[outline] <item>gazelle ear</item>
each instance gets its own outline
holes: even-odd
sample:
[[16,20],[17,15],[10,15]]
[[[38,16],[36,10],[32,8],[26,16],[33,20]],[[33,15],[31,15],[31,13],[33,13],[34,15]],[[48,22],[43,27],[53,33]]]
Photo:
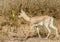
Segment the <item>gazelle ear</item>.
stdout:
[[21,11],[22,12],[24,12],[22,8]]
[[21,18],[23,16],[19,15],[18,18]]
[[22,13],[26,14],[24,10],[22,9],[21,8],[21,13]]

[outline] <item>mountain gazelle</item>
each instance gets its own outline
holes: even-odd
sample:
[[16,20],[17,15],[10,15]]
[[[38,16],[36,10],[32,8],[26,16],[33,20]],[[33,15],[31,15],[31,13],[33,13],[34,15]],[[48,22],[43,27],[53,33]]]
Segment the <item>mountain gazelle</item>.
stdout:
[[[45,26],[49,33],[48,34],[46,38],[48,38],[51,33],[50,29],[49,28],[49,27],[53,28],[56,32],[56,36],[58,37],[58,29],[53,25],[54,19],[54,18],[47,15],[43,16],[40,16],[30,17],[26,15],[25,10],[24,12],[22,8],[21,11],[21,12],[19,16],[18,15],[19,19],[21,17],[25,19],[26,21],[30,23],[30,28],[32,29],[36,26],[40,25],[41,26]],[[40,38],[39,32],[39,28],[37,28],[38,35]]]

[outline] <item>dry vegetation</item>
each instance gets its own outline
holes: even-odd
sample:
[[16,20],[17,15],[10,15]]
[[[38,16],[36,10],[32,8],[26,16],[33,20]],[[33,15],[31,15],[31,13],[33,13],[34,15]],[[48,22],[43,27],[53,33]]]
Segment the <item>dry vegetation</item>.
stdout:
[[[20,18],[17,17],[20,12],[20,9],[23,8],[25,12],[26,12],[28,16],[32,17],[33,16],[37,16],[41,15],[39,16],[43,15],[41,16],[46,15],[53,16],[55,19],[54,24],[59,30],[59,34],[60,32],[60,0],[0,0],[0,42],[21,42],[19,41],[24,42],[31,42],[29,41],[33,42],[41,42],[38,40],[40,40],[41,39],[37,38],[38,36],[36,30],[36,28],[35,28],[32,30],[30,30],[30,27],[28,22],[27,22],[22,18],[18,19]],[[48,33],[46,29],[44,28],[46,27],[40,27],[39,25],[40,31],[40,33],[43,38],[46,37],[47,33]],[[27,36],[28,34],[28,40],[26,41],[20,41],[22,40]],[[55,35],[52,33],[53,34],[50,38],[53,36],[54,37]],[[42,40],[41,41],[42,42],[44,42],[45,40]],[[49,40],[47,40],[45,41],[49,41],[51,40],[47,39]],[[55,41],[53,40],[51,42]],[[59,42],[59,40],[57,41]],[[57,42],[56,40],[55,42]],[[13,12],[12,13],[12,11],[13,11]],[[53,31],[53,30],[52,29],[52,31]],[[34,39],[34,37],[35,37],[35,38]],[[30,39],[29,40],[29,38],[30,38]],[[53,39],[54,39],[54,38],[53,38]],[[36,40],[37,40],[37,41],[36,41]]]

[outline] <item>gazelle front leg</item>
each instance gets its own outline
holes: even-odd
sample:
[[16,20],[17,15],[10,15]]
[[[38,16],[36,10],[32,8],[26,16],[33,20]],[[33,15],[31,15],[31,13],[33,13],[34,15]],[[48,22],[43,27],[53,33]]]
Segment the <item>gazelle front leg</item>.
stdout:
[[47,27],[46,27],[49,33],[48,34],[46,38],[47,39],[51,33],[50,29]]
[[37,28],[38,24],[32,24],[34,25],[30,25],[31,29],[31,30],[35,27],[36,27],[39,38],[41,38],[39,31],[39,30],[38,26]]
[[33,30],[35,25],[36,24],[31,24],[30,22],[30,29]]
[[37,32],[40,39],[41,37],[39,32],[39,28],[37,26]]
[[[33,29],[35,25],[30,23],[30,30],[34,30]],[[26,34],[26,37],[23,39],[27,39],[29,35],[30,34]]]

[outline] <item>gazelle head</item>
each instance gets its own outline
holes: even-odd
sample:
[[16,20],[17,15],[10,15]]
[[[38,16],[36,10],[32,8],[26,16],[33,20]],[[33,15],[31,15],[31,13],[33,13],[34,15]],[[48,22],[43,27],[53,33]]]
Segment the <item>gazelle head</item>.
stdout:
[[26,21],[30,21],[30,17],[25,13],[26,12],[22,10],[24,9],[21,9],[21,13],[19,14],[18,18],[22,18],[21,17],[25,19]]
[[21,9],[21,14],[20,12],[18,18],[24,17],[22,16],[26,13],[22,10],[24,9]]

